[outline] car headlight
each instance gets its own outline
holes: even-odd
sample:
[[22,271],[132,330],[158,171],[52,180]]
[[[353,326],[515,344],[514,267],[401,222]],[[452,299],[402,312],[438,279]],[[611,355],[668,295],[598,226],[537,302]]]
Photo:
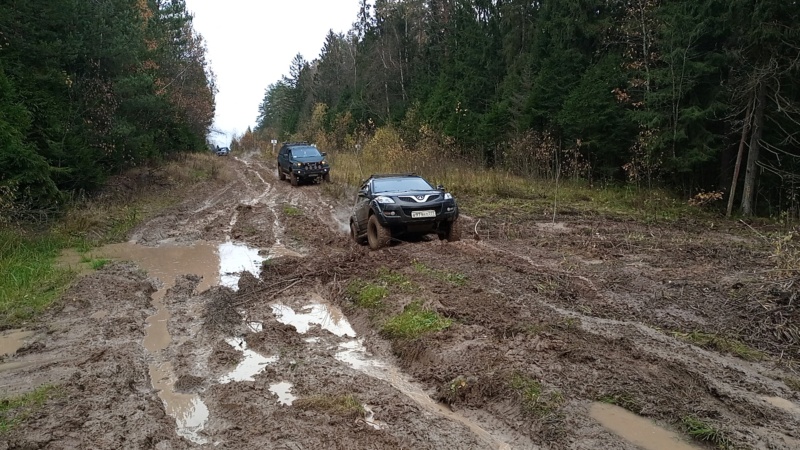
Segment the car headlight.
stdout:
[[302,165],[302,163],[298,162],[294,164],[298,167],[301,167]]
[[445,193],[444,195],[444,199],[447,200],[452,200],[453,198],[452,194],[450,193]]
[[380,196],[375,198],[375,201],[380,204],[392,204],[396,202],[392,199],[392,198],[384,196]]
[[327,163],[327,161],[326,160],[322,160],[321,163],[322,165],[326,165]]

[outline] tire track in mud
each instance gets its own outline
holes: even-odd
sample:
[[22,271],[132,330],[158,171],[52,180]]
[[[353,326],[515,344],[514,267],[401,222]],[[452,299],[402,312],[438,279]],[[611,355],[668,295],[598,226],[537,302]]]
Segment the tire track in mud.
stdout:
[[[612,340],[624,337],[634,343],[635,347],[659,361],[676,364],[703,382],[704,386],[721,402],[732,416],[739,416],[741,411],[763,411],[764,417],[784,416],[780,423],[753,424],[751,433],[741,433],[739,429],[734,431],[741,441],[750,442],[754,445],[765,439],[775,445],[784,445],[790,448],[800,444],[797,433],[800,428],[800,409],[784,399],[793,397],[793,393],[785,385],[778,374],[761,363],[744,361],[738,358],[700,348],[640,322],[597,317],[561,307],[539,298],[531,298],[535,302],[565,318],[576,319],[581,329],[589,333]],[[549,265],[536,263],[532,257],[484,242],[467,242],[463,245],[480,252],[487,251],[519,260],[543,274],[570,279],[580,284],[599,298],[604,298],[604,293],[587,277],[571,273]],[[508,288],[505,281],[494,278],[495,285],[501,287],[500,292]]]

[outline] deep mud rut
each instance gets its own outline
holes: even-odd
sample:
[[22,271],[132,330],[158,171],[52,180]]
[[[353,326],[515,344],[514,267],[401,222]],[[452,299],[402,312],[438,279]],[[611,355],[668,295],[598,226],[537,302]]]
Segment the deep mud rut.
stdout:
[[[56,386],[54,396],[10,432],[0,436],[0,449],[11,448],[450,449],[616,448],[621,449],[737,448],[800,449],[800,396],[786,380],[797,380],[798,346],[792,334],[798,318],[793,284],[770,277],[768,252],[755,236],[738,230],[699,230],[695,223],[660,226],[577,215],[517,219],[464,217],[464,241],[449,244],[433,240],[397,244],[375,253],[349,242],[347,234],[348,205],[329,199],[318,184],[297,187],[278,181],[272,162],[252,155],[224,160],[235,169],[236,179],[192,192],[181,206],[138,227],[127,242],[95,251],[118,261],[78,280],[50,313],[30,329],[2,335],[0,349],[9,352],[0,363],[0,391],[9,396],[48,384]],[[382,321],[415,301],[454,321],[449,328],[412,341],[386,340],[380,332]],[[698,347],[685,338],[691,332],[734,334],[761,356],[750,362],[720,349]],[[389,293],[379,311],[355,307],[346,288],[353,279],[385,284]],[[709,443],[688,439],[685,424],[689,416],[717,430]]]

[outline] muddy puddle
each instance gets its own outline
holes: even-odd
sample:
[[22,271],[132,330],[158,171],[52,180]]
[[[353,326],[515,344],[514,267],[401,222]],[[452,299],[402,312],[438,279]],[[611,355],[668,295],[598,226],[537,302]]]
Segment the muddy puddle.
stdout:
[[279,360],[279,356],[265,357],[252,350],[248,349],[245,340],[241,338],[230,338],[227,341],[234,349],[243,353],[243,360],[231,372],[221,377],[218,381],[223,384],[240,381],[254,381],[253,377],[259,373],[264,371],[267,365],[275,363]]
[[[92,252],[91,258],[107,258],[134,262],[151,277],[158,280],[159,288],[151,297],[156,312],[147,318],[143,345],[154,358],[149,368],[152,385],[165,406],[166,412],[176,420],[177,434],[197,444],[204,444],[208,441],[201,435],[209,416],[208,409],[199,395],[175,392],[174,385],[176,381],[172,365],[160,354],[173,342],[168,327],[171,314],[164,301],[167,291],[173,288],[178,277],[189,275],[200,275],[201,279],[195,289],[198,294],[218,284],[237,291],[240,274],[246,271],[258,277],[264,257],[258,255],[260,250],[229,241],[219,244],[199,240],[192,245],[180,245],[168,242],[156,247],[145,247],[132,242],[107,245]],[[242,362],[233,370],[219,379],[220,383],[250,380],[268,364],[277,361],[277,357],[267,358],[247,348],[243,339],[230,338],[227,343],[244,354]],[[109,313],[102,310],[92,315],[91,319],[101,319]],[[75,255],[67,255],[64,260],[69,264],[76,260]],[[254,331],[262,325],[251,322],[250,327]],[[15,351],[14,344],[8,339],[8,349]]]
[[602,403],[593,403],[590,408],[590,416],[599,422],[603,427],[627,441],[645,450],[699,450],[700,448],[687,443],[677,434],[661,427],[649,420],[632,413],[618,406]]
[[[378,360],[369,353],[363,343],[363,339],[356,339],[356,334],[339,308],[317,301],[301,308],[297,313],[291,308],[281,304],[271,305],[277,321],[294,326],[298,333],[305,334],[313,326],[317,326],[339,337],[351,338],[338,344],[339,350],[335,355],[336,359],[369,376],[387,383],[412,400],[425,410],[436,415],[465,426],[490,447],[496,449],[511,449],[509,445],[497,439],[477,423],[453,411],[448,407],[433,400],[421,387],[414,383],[398,368],[386,362]],[[378,430],[382,425],[369,407],[365,405],[366,416],[365,423]],[[317,338],[309,338],[304,341],[313,346],[321,341]],[[318,301],[323,299],[317,297],[313,299]]]
[[281,382],[270,385],[269,390],[278,397],[278,402],[283,405],[290,406],[298,398],[292,394],[293,384],[288,382]]
[[8,355],[13,355],[18,350],[23,347],[28,343],[27,340],[35,334],[31,331],[23,330],[10,330],[0,333],[0,357]]

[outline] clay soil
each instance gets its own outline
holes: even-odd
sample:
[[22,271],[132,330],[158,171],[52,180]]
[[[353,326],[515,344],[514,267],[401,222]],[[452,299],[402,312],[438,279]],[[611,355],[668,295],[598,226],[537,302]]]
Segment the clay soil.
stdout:
[[[350,241],[347,229],[351,196],[332,197],[348,188],[337,185],[292,185],[278,180],[272,157],[246,156],[220,158],[236,176],[187,192],[182,205],[139,226],[130,236],[133,244],[146,247],[234,242],[258,249],[266,261],[257,277],[244,272],[236,289],[217,285],[203,291],[198,273],[182,273],[166,281],[123,258],[78,279],[58,303],[28,330],[34,332],[23,347],[0,361],[0,386],[5,396],[15,396],[46,384],[54,387],[48,400],[0,437],[0,449],[134,448],[307,449],[586,449],[638,447],[602,426],[589,412],[596,402],[613,403],[680,435],[697,448],[800,449],[800,341],[796,273],[781,266],[766,235],[737,222],[684,221],[655,224],[588,213],[525,215],[510,211],[479,217],[464,206],[462,241],[451,243],[425,238],[373,252]],[[384,332],[384,324],[412,304],[452,321],[448,328],[408,339]],[[159,375],[171,379],[176,395],[196,396],[208,410],[202,427],[188,437],[159,393]],[[280,321],[278,311],[308,312],[313,304],[334,310],[325,320],[351,326],[353,333],[336,334],[318,324],[303,330]],[[143,345],[160,288],[169,318],[167,347],[154,353]],[[225,379],[244,360],[247,350],[268,359],[249,380]],[[365,308],[356,301],[360,286],[385,288],[380,304]],[[284,402],[271,388],[278,383],[291,383],[292,402]],[[712,432],[690,437],[691,423],[704,423]],[[356,363],[342,354],[358,346]],[[168,368],[170,373],[158,375],[152,367]]]

